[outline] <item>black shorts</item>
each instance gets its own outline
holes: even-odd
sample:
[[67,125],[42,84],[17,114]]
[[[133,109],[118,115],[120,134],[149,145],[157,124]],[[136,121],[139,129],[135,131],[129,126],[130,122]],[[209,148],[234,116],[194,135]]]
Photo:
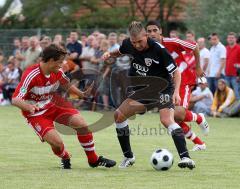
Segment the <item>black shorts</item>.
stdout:
[[174,109],[175,106],[174,106],[172,98],[174,90],[174,87],[170,86],[171,87],[168,87],[162,91],[151,91],[153,92],[147,91],[149,92],[145,93],[144,90],[142,92],[138,92],[138,95],[134,95],[137,94],[134,92],[145,87],[136,87],[130,90],[128,94],[128,98],[132,99],[143,104],[146,107],[146,111],[148,111],[154,108],[163,109],[165,108]]

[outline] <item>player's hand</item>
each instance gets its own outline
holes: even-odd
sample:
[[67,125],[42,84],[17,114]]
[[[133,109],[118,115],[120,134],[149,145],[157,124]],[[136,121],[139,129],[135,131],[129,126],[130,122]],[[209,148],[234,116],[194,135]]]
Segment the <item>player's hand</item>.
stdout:
[[37,111],[39,111],[39,107],[38,106],[29,104],[27,108],[27,111],[31,113],[32,114],[36,112]]
[[111,57],[110,52],[106,52],[102,55],[101,59],[104,61],[108,60],[108,59]]
[[173,104],[175,105],[179,105],[181,100],[180,95],[179,97],[179,92],[174,92],[172,99],[173,97]]
[[83,92],[83,96],[85,97],[89,97],[87,96],[91,95],[92,90],[94,86],[94,80],[89,87]]
[[196,73],[198,77],[202,77],[206,76],[206,75],[202,69],[201,67],[196,67]]

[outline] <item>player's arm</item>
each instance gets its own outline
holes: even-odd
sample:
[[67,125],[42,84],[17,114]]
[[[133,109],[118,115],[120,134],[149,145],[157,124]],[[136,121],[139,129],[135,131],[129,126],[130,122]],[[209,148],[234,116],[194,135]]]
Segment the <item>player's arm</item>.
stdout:
[[66,76],[62,70],[59,72],[61,73],[61,77],[59,79],[61,86],[64,90],[70,93],[74,93],[75,94],[80,98],[88,97],[90,95],[94,85],[94,81],[90,86],[91,87],[88,87],[86,91],[82,91],[77,88],[77,87],[70,83],[70,79]]
[[172,73],[173,77],[174,87],[175,87],[173,97],[173,103],[177,105],[180,103],[180,98],[179,94],[181,79],[181,74],[178,68]]
[[122,43],[118,50],[113,50],[115,51],[109,52],[109,51],[104,53],[102,57],[102,60],[105,61],[109,59],[110,58],[116,58],[125,54],[128,54],[129,52],[130,43],[129,39],[124,39]]
[[[29,90],[30,90],[33,80],[29,80],[31,79],[31,75],[32,74],[23,76],[14,93],[12,99],[12,104],[17,107],[24,111],[30,112],[31,114],[39,110],[40,109],[36,106],[28,103],[24,100],[26,95],[27,95]],[[27,82],[25,81],[31,81],[26,83],[28,83],[29,84],[24,84]]]
[[102,59],[104,61],[108,60],[110,58],[116,58],[122,55],[120,51],[118,50],[117,50],[110,52],[108,51],[103,54]]
[[74,93],[75,94],[80,98],[88,97],[91,93],[92,90],[94,86],[94,82],[84,91],[79,90],[76,86],[72,85],[68,88],[68,90],[70,93]]
[[196,45],[195,50],[194,48],[193,53],[195,58],[196,66],[196,73],[198,77],[202,77],[206,75],[205,74],[200,65],[200,54],[198,45]]
[[180,98],[179,94],[181,79],[181,73],[178,68],[172,57],[167,51],[164,47],[160,46],[161,48],[159,50],[161,59],[162,57],[163,59],[163,63],[164,63],[167,70],[170,75],[172,75],[174,84],[174,93],[172,99],[173,97],[173,103],[175,104],[179,104],[181,99]]
[[13,97],[15,98],[12,98],[12,105],[13,105],[19,108],[24,111],[30,112],[32,114],[40,109],[36,106],[34,105],[32,105],[26,102],[22,99],[17,97]]

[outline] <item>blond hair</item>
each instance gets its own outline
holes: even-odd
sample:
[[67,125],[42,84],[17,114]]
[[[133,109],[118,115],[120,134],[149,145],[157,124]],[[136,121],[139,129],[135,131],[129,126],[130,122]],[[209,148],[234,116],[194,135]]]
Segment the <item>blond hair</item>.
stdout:
[[141,31],[145,30],[145,29],[142,24],[143,23],[136,21],[132,21],[134,22],[131,22],[128,28],[128,30],[130,34],[130,36],[134,36],[138,35]]

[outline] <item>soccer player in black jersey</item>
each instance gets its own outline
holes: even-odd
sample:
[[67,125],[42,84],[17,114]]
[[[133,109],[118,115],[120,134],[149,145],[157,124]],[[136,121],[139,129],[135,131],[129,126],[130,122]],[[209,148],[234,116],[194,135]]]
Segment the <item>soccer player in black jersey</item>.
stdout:
[[126,54],[130,55],[132,58],[131,64],[129,72],[131,85],[129,86],[134,86],[126,99],[122,103],[115,112],[114,116],[119,143],[123,152],[124,158],[119,167],[124,168],[128,167],[134,164],[135,160],[135,157],[131,149],[129,128],[127,120],[130,117],[138,113],[143,113],[150,109],[157,107],[159,108],[160,118],[161,123],[165,126],[172,137],[181,160],[179,161],[178,166],[181,168],[187,168],[192,169],[195,167],[195,163],[190,157],[187,149],[183,131],[179,125],[174,120],[174,104],[178,104],[180,100],[179,90],[181,79],[181,75],[174,61],[171,56],[161,44],[147,37],[147,34],[143,26],[140,22],[133,21],[129,26],[130,38],[125,39],[118,50],[111,52],[107,52],[102,56],[103,60],[106,60],[111,57],[117,57]]

